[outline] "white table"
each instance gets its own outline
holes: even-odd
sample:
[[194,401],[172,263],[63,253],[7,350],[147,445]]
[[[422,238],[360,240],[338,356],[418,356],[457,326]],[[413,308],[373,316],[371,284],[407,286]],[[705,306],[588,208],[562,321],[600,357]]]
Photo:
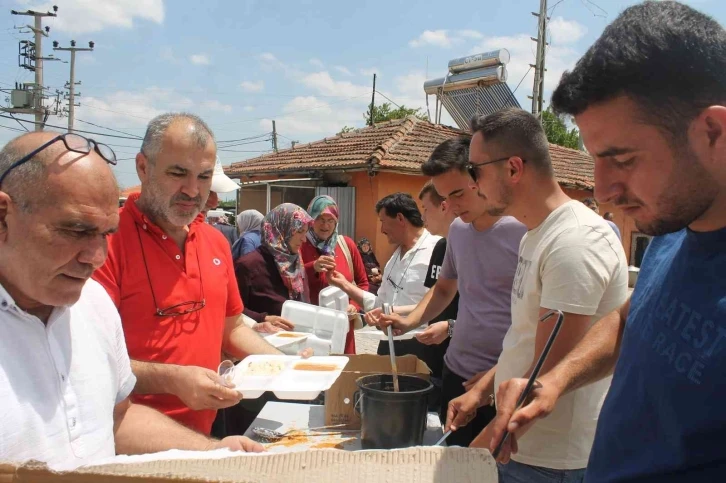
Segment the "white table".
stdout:
[[[251,427],[260,427],[283,432],[293,429],[302,429],[319,427],[325,425],[325,411],[324,406],[318,405],[272,402],[268,402],[244,435],[253,438]],[[349,451],[356,451],[361,450],[360,431],[335,434],[336,429],[330,429],[330,435],[320,436],[307,436],[297,439],[285,439],[277,443],[265,444],[269,452],[293,452],[314,449],[334,448]],[[429,413],[423,442],[424,446],[433,445],[442,435],[442,428],[438,416],[434,413]]]

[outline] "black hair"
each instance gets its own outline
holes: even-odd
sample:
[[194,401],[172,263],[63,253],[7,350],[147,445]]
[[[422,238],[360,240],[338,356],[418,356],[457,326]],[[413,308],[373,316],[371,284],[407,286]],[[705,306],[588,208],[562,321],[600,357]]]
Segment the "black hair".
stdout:
[[448,139],[437,146],[428,159],[422,164],[421,169],[422,173],[426,176],[433,177],[450,171],[455,169],[464,173],[467,172],[466,168],[469,162],[469,148],[471,136],[467,135],[463,135],[455,138]]
[[648,1],[625,9],[604,31],[600,37],[577,63],[572,71],[564,73],[552,97],[552,105],[556,112],[573,115],[580,114],[593,104],[612,99],[619,96],[626,96],[638,105],[642,120],[663,130],[678,144],[684,143],[690,122],[705,108],[712,105],[723,105],[726,98],[726,31],[712,18],[690,7],[674,1]]
[[535,116],[520,108],[506,108],[486,116],[474,116],[470,123],[472,133],[482,133],[487,146],[491,146],[493,155],[497,157],[510,156],[518,156],[540,173],[549,176],[554,175],[547,137],[541,124]]
[[589,197],[582,200],[582,203],[589,207],[593,206],[597,208],[599,207],[599,204],[596,199],[592,197]]
[[440,206],[443,201],[446,199],[440,195],[436,190],[435,186],[430,179],[422,188],[418,196],[419,200],[423,200],[426,195],[429,195],[432,203],[436,206]]
[[388,195],[377,202],[375,207],[376,213],[380,213],[381,210],[385,210],[385,214],[390,217],[395,217],[400,213],[415,227],[420,228],[424,226],[422,216],[415,201],[411,195],[406,193],[399,192]]

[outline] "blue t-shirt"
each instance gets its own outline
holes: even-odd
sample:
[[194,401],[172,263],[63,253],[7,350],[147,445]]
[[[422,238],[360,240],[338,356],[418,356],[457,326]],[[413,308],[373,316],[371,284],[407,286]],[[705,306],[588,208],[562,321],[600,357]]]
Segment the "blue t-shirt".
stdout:
[[253,230],[244,233],[234,244],[232,247],[232,256],[235,261],[242,256],[255,250],[261,243],[261,232],[258,230]]
[[653,239],[644,259],[633,296],[611,387],[601,412],[585,480],[589,483],[616,482],[726,482],[726,228],[711,232],[701,233],[686,230]]

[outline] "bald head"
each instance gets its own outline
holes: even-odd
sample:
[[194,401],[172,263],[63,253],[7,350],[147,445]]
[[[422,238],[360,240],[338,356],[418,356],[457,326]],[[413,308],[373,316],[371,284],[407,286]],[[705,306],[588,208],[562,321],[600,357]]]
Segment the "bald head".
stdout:
[[[114,175],[108,163],[94,151],[84,154],[68,151],[62,140],[58,140],[26,162],[12,170],[3,181],[0,191],[7,193],[22,211],[28,212],[42,203],[46,204],[57,201],[57,197],[74,190],[97,191],[101,196],[118,198],[118,186]],[[0,152],[0,174],[6,172],[15,162],[59,135],[54,132],[32,132],[13,139]]]

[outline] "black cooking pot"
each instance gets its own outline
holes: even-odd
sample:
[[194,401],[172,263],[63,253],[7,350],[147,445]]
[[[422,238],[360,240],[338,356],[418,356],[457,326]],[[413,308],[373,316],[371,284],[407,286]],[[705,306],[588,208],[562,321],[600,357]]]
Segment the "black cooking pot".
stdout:
[[392,375],[379,374],[361,377],[355,382],[359,388],[354,397],[355,408],[361,417],[361,439],[363,449],[384,449],[403,448],[422,445],[426,428],[428,395],[433,389],[433,384],[425,379],[413,376],[398,376],[400,391],[394,392]]

